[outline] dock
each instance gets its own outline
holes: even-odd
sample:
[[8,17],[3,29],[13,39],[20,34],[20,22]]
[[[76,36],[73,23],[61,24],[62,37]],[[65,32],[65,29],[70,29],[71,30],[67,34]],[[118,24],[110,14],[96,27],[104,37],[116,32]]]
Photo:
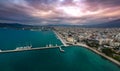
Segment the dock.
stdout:
[[27,46],[27,48],[23,47],[21,47],[11,50],[0,50],[0,53],[6,53],[17,52],[28,51],[37,50],[50,49],[55,48],[59,48],[60,51],[63,52],[65,51],[60,47],[65,47],[70,46],[66,44],[65,40],[63,40],[60,34],[54,31],[55,34],[57,38],[61,41],[63,45],[57,46],[58,45],[54,46],[50,45],[51,44],[47,45],[45,46],[47,47],[38,47],[34,48]]
[[50,46],[46,47],[42,47],[30,48],[24,48],[26,49],[22,48],[24,49],[19,49],[7,50],[0,50],[0,53],[7,53],[18,52],[27,51],[38,50],[51,49],[55,48],[59,48],[61,52],[65,52],[64,51],[61,47],[65,46],[63,45],[59,46],[52,46],[48,47]]

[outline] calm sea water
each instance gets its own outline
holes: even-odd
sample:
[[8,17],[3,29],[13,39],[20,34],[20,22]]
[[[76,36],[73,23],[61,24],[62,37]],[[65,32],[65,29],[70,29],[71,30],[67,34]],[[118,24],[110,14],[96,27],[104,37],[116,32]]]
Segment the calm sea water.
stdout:
[[[114,64],[98,55],[87,49],[80,47],[70,47],[66,48],[62,48],[65,50],[65,53],[61,53],[58,48],[54,49],[48,49],[44,50],[30,51],[21,52],[13,53],[0,54],[0,71],[120,71],[120,68]],[[23,46],[26,45],[31,44],[34,46],[32,47],[46,46],[46,44],[50,44],[57,45],[55,44],[61,45],[61,42],[57,39],[55,34],[51,31],[39,32],[41,31],[28,31],[22,30],[4,29],[0,29],[0,49],[5,50],[10,49],[14,49],[19,46]]]

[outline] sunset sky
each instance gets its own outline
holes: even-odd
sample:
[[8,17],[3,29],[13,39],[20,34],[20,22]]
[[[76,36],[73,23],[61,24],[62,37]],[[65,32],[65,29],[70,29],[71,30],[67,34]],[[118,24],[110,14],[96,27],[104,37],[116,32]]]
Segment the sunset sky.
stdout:
[[25,24],[40,25],[57,24],[64,24],[75,25],[92,24],[97,24],[110,21],[113,20],[120,19],[120,0],[0,0],[0,22],[3,23],[20,23]]

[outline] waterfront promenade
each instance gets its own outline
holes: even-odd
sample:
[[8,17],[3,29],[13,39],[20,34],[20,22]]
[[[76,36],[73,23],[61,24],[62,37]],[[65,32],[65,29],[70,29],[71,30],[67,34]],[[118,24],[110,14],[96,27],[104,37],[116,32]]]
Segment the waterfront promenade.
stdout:
[[68,46],[66,43],[66,42],[62,37],[60,34],[55,31],[54,32],[57,37],[62,43],[64,46]]

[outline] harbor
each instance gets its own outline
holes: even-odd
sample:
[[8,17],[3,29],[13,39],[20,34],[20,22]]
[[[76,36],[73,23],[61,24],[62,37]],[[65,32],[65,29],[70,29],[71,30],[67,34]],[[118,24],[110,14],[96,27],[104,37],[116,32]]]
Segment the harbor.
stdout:
[[[67,45],[65,41],[62,37],[62,35],[61,37],[59,33],[58,35],[58,33],[54,31],[54,32],[57,37],[62,43],[63,45],[58,46],[56,43],[56,46],[52,46],[52,44],[46,45],[46,47],[40,47],[32,48],[32,46],[18,47],[16,49],[12,50],[0,50],[0,53],[7,53],[18,52],[27,51],[38,50],[51,49],[55,48],[59,48],[60,52],[64,52],[66,51],[61,48],[62,47],[66,47],[71,45]],[[81,43],[77,44],[72,44],[72,46],[81,46],[93,51],[94,52],[105,58],[118,65],[119,66],[120,66],[120,62],[119,62],[112,58],[107,56],[107,55],[104,54],[88,46],[84,44],[79,44]]]
[[[120,68],[113,63],[101,57],[99,56],[101,55],[96,54],[89,50],[84,47],[71,45],[65,47],[53,31],[40,32],[32,31],[21,30],[19,33],[18,30],[2,29],[0,31],[1,35],[0,40],[1,38],[1,44],[0,61],[0,65],[1,71],[33,71],[37,70],[44,71],[58,71],[56,70],[64,71],[68,70],[69,71],[73,71],[73,69],[76,71],[96,71],[98,68],[99,70],[97,71],[119,71],[120,69]],[[11,38],[8,37],[8,33],[10,33],[9,35]],[[14,37],[14,35],[17,35],[17,37]],[[26,42],[30,42],[31,43],[26,43]],[[65,39],[61,37],[63,40]],[[13,45],[10,44],[15,44]],[[6,39],[8,40],[5,40]],[[42,41],[43,40],[45,41]],[[20,41],[22,42],[19,42]],[[17,44],[18,43],[20,44]],[[30,44],[32,45],[29,45]],[[60,46],[62,47],[59,47]]]
[[11,50],[0,50],[0,53],[6,53],[19,52],[26,51],[39,50],[48,49],[59,48],[60,52],[66,52],[60,47],[67,47],[68,46],[65,42],[60,36],[57,32],[54,31],[54,32],[56,36],[56,38],[58,38],[61,42],[63,45],[58,46],[57,43],[54,47],[52,44],[46,45],[46,47],[37,47],[33,48],[31,44],[30,46],[16,47],[15,49]]

